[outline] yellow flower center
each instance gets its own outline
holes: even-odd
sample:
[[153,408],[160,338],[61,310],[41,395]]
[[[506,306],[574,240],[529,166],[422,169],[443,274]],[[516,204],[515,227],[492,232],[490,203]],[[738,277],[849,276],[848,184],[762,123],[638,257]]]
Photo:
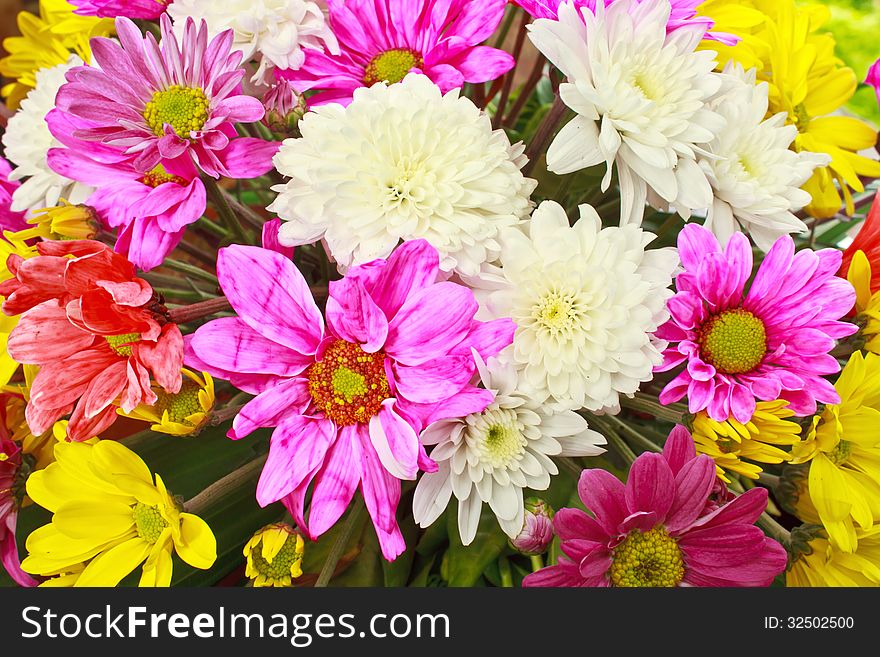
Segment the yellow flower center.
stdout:
[[125,357],[130,357],[132,354],[132,344],[137,343],[140,339],[140,334],[136,333],[130,333],[128,334],[124,334],[112,336],[106,336],[105,339],[112,349],[119,355]]
[[153,544],[158,540],[162,532],[169,524],[162,516],[158,506],[149,506],[139,501],[133,509],[133,516],[139,536],[147,542]]
[[382,402],[390,397],[390,389],[384,369],[385,352],[366,353],[356,344],[338,339],[325,350],[322,360],[311,365],[306,373],[312,400],[339,427],[367,421],[379,412]]
[[0,452],[0,462],[7,461],[9,457],[5,452]]
[[167,410],[169,415],[169,421],[192,426],[195,426],[185,418],[203,411],[199,397],[201,386],[194,381],[185,378],[178,393],[172,394],[167,393],[162,390],[157,390],[158,401],[156,405],[156,411],[160,414]]
[[684,577],[684,565],[680,549],[675,539],[670,536],[664,527],[660,526],[643,533],[634,529],[622,543],[611,552],[613,561],[610,572],[612,585],[616,587],[673,587],[678,585]]
[[401,81],[412,68],[420,68],[423,64],[423,58],[416,52],[409,49],[392,49],[375,56],[366,68],[364,80],[367,85],[371,86],[378,82],[396,83]]
[[168,173],[161,163],[148,172],[141,178],[141,182],[151,187],[155,188],[165,183],[173,182],[183,186],[187,186],[187,182],[184,178]]
[[189,138],[192,131],[200,131],[208,118],[209,102],[202,89],[185,87],[174,85],[165,90],[155,92],[144,110],[144,118],[155,135],[160,137],[164,135],[164,125],[169,124],[180,138]]
[[832,451],[827,454],[828,457],[834,465],[840,465],[846,462],[852,451],[852,444],[848,441],[844,440],[840,440]]
[[295,565],[300,563],[303,555],[299,545],[296,535],[291,533],[286,539],[284,544],[275,556],[269,561],[263,555],[263,539],[251,550],[249,557],[252,566],[256,573],[270,580],[284,580],[290,577]]
[[540,327],[548,331],[554,336],[565,336],[581,328],[581,312],[574,294],[567,291],[554,289],[542,297],[531,309],[531,317]]
[[519,428],[510,422],[509,424],[495,424],[490,426],[486,432],[482,446],[481,453],[483,460],[487,461],[495,468],[503,467],[524,451],[524,440]]
[[742,309],[736,309],[723,312],[709,319],[703,326],[700,332],[699,341],[703,359],[723,374],[739,374],[752,371],[761,363],[767,351],[766,330],[762,320],[751,313]]

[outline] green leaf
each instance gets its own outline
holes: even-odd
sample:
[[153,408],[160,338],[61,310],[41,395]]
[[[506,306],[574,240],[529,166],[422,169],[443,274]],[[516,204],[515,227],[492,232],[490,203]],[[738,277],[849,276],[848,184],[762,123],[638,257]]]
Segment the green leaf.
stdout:
[[496,517],[484,506],[475,540],[468,546],[462,545],[459,533],[456,514],[447,514],[447,529],[451,545],[444,556],[444,577],[450,587],[466,587],[476,585],[486,568],[500,556],[507,546],[507,538],[500,528]]

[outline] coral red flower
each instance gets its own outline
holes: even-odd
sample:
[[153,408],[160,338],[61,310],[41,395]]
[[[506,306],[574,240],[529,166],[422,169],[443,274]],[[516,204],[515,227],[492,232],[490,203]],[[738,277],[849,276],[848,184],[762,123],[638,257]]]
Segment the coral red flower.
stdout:
[[880,204],[876,196],[866,219],[851,245],[844,251],[842,265],[838,274],[842,277],[846,277],[855,253],[860,250],[864,252],[871,265],[872,274],[870,286],[872,294],[880,290]]
[[62,416],[72,412],[67,434],[71,440],[85,440],[107,429],[116,418],[116,403],[128,413],[141,403],[152,404],[158,400],[151,388],[150,376],[170,394],[180,391],[184,343],[179,328],[167,319],[166,310],[147,282],[137,277],[133,264],[98,241],[79,240],[63,242],[42,242],[37,247],[39,255],[26,261],[12,254],[6,263],[14,278],[0,284],[0,295],[6,296],[3,313],[22,316],[8,341],[8,352],[18,362],[41,366],[33,384],[25,416],[33,434],[41,434]]

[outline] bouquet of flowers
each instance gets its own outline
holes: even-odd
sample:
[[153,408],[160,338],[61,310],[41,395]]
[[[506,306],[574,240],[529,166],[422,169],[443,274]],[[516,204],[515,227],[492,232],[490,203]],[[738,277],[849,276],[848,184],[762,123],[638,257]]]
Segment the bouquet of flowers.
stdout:
[[0,338],[0,556],[9,581],[22,586],[770,586],[880,586],[880,203],[873,203],[879,170],[876,129],[843,109],[861,79],[836,56],[826,8],[781,0],[68,0],[39,0],[39,15],[25,12],[0,64],[7,115],[0,166]]

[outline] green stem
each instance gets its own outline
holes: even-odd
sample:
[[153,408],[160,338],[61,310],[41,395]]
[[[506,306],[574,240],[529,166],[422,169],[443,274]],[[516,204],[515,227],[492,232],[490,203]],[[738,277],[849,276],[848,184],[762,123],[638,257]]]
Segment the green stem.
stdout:
[[216,275],[201,268],[186,262],[176,260],[170,258],[166,258],[163,263],[164,266],[175,271],[185,273],[211,283],[216,286],[220,284]]
[[233,471],[212,484],[184,504],[186,512],[201,516],[215,501],[240,484],[259,473],[267,459],[268,455],[263,455]]
[[560,465],[577,479],[579,478],[584,469],[583,467],[579,465],[570,457],[557,457],[556,460]]
[[197,228],[216,237],[223,239],[228,238],[229,234],[227,230],[218,224],[206,217],[202,217],[193,225]]
[[498,37],[495,42],[494,46],[496,49],[500,49],[505,40],[514,20],[516,12],[516,7],[508,5],[505,14]]
[[657,453],[662,453],[662,448],[627,424],[615,416],[607,416],[607,419],[611,421],[614,425],[618,427],[630,437],[634,443],[645,450]]
[[790,532],[773,519],[768,513],[764,512],[757,520],[757,525],[763,529],[769,536],[781,544],[787,549],[791,546],[791,536]]
[[317,587],[326,587],[334,574],[339,561],[344,553],[350,539],[359,525],[365,509],[365,505],[362,496],[358,496],[341,531],[330,551],[314,586]]
[[511,566],[509,560],[505,557],[499,558],[499,571],[502,587],[507,588],[513,588],[513,580]]
[[635,397],[631,398],[621,396],[621,402],[622,406],[635,411],[647,413],[659,419],[675,423],[682,423],[684,414],[687,412],[687,407],[682,404],[677,404],[663,405],[651,397],[642,393],[636,393]]
[[601,428],[611,447],[626,461],[627,465],[631,465],[636,459],[636,455],[619,435],[613,427],[611,423],[606,421],[603,416],[592,416],[594,424]]
[[544,564],[541,556],[537,555],[532,555],[530,558],[533,572],[536,572],[544,568]]
[[226,196],[214,179],[208,176],[203,176],[203,181],[209,196],[223,222],[229,229],[235,240],[242,244],[250,244],[249,238],[237,216],[230,206]]

